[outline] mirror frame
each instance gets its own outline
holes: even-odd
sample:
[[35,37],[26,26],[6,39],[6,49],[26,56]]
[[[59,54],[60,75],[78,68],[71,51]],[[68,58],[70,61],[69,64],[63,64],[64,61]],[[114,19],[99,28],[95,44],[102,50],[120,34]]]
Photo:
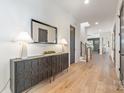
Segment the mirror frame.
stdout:
[[34,42],[32,43],[45,44],[57,44],[58,40],[57,42],[57,35],[58,37],[57,32],[57,27],[52,26],[48,24],[38,21],[34,19],[31,19],[31,36],[33,40],[33,22],[34,22],[47,26],[55,29],[56,35],[56,39],[55,37],[56,42],[55,43],[53,42],[54,43],[50,42]]

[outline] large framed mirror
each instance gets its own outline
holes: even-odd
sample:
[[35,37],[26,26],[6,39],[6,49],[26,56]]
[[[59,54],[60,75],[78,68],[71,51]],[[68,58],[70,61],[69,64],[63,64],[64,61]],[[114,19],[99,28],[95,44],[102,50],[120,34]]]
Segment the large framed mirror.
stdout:
[[52,26],[39,21],[32,19],[31,22],[31,35],[34,42],[34,43],[49,44],[57,44],[57,27]]

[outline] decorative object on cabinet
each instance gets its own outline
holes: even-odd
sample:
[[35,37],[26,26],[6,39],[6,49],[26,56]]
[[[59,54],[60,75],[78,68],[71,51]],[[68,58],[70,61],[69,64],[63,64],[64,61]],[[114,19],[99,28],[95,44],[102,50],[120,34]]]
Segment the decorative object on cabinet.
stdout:
[[43,55],[44,53],[44,55],[49,54],[57,53],[54,51],[44,51]]
[[19,57],[22,58],[27,57],[27,43],[33,42],[29,34],[27,33],[29,32],[20,32],[20,33],[17,37],[16,41],[18,41],[19,42],[21,46],[20,55]]
[[63,38],[61,41],[62,47],[62,52],[65,52],[65,45],[66,47],[68,43],[67,43],[66,39]]
[[55,76],[63,71],[67,69],[68,71],[69,64],[68,59],[69,61],[68,57],[68,53],[57,53],[53,54],[40,56],[30,57],[23,59],[11,59],[10,62],[10,88],[12,92],[13,93],[21,93],[26,90],[30,88],[44,80],[53,78],[54,81]]
[[57,44],[57,28],[53,26],[46,24],[36,20],[32,19],[31,22],[31,35],[33,39],[34,43],[49,44]]

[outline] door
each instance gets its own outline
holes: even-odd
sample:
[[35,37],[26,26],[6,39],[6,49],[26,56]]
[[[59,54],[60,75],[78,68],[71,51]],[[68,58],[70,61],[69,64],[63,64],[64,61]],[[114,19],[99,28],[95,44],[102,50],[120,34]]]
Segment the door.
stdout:
[[113,53],[114,57],[113,60],[114,58],[114,66],[116,66],[116,24],[114,27],[114,32],[113,30],[114,34],[113,41],[113,45],[114,55]]
[[124,6],[122,5],[120,19],[120,74],[121,76],[120,75],[122,83],[124,84]]
[[82,56],[83,50],[82,52],[83,44],[84,43],[80,42],[80,55],[82,58],[83,54]]
[[75,62],[75,28],[72,26],[70,26],[70,64],[76,63]]

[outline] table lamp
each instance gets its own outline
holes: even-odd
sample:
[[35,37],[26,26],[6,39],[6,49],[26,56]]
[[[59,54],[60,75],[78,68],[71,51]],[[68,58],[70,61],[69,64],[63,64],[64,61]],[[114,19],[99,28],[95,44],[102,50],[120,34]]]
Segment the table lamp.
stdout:
[[62,52],[66,52],[65,51],[64,47],[68,44],[66,40],[64,39],[61,40],[62,48]]
[[20,56],[20,58],[24,58],[27,57],[27,44],[34,41],[32,40],[31,36],[27,33],[29,32],[20,32],[17,38],[17,40],[20,44],[21,45],[20,52],[19,58]]

